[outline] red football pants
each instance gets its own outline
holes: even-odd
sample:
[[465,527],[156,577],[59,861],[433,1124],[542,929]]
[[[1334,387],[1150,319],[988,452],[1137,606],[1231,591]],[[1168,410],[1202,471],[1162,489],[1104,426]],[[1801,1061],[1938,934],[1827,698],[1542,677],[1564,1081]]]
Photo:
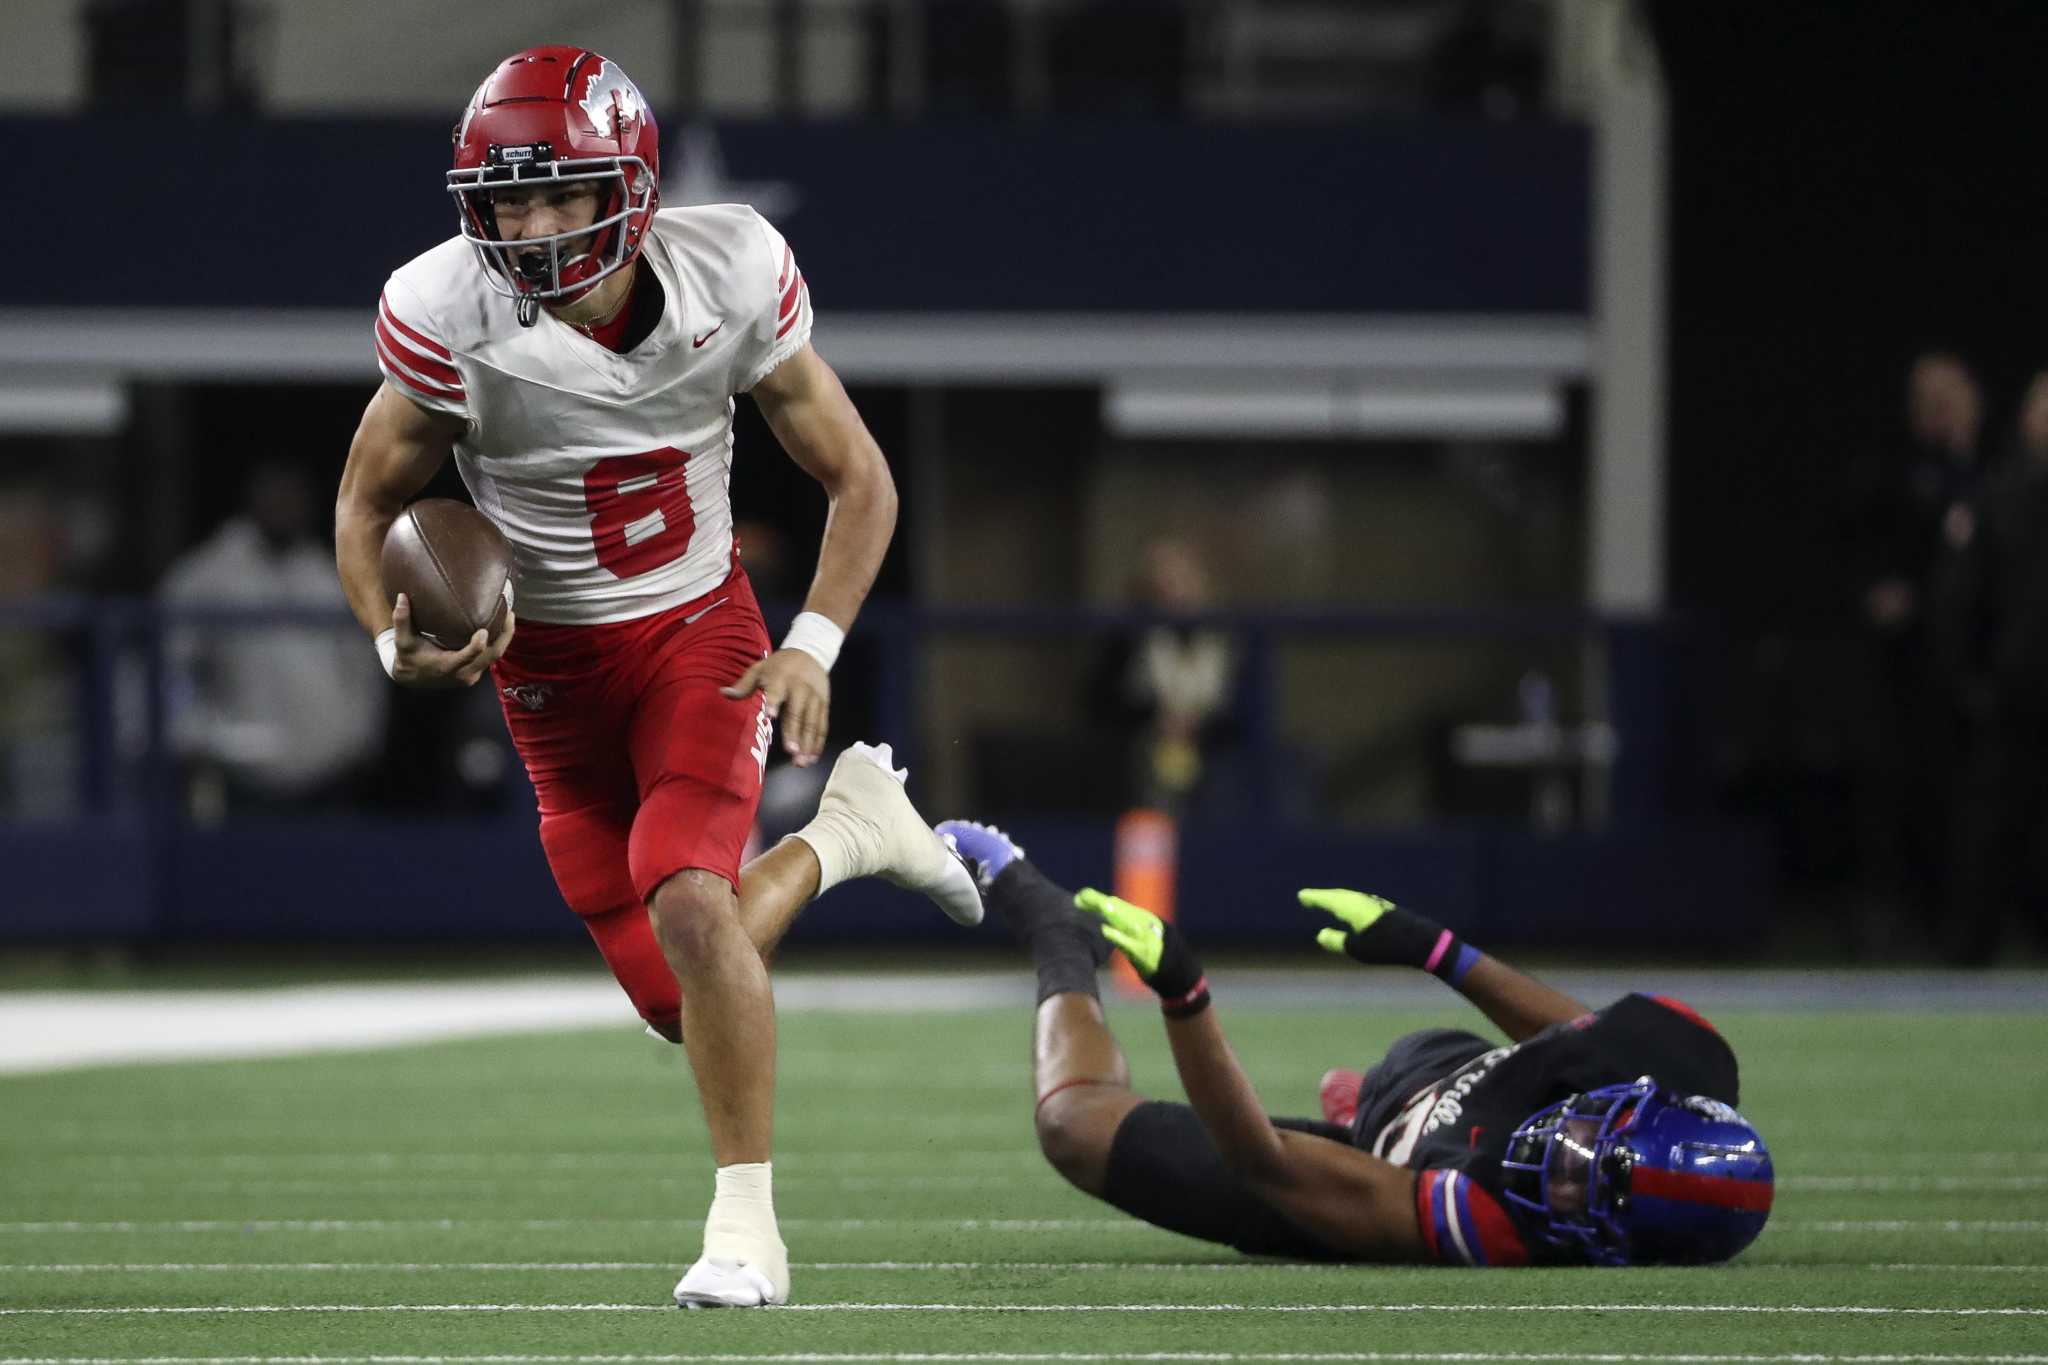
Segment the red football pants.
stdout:
[[667,1033],[679,1026],[680,990],[652,930],[646,905],[662,882],[686,868],[712,871],[737,887],[741,855],[758,805],[771,728],[759,694],[735,702],[719,694],[771,650],[757,603],[743,570],[736,567],[724,584],[697,600],[633,621],[590,626],[521,622],[510,647],[493,671],[508,726],[538,797],[540,839],[561,894],[586,927],[642,1017]]

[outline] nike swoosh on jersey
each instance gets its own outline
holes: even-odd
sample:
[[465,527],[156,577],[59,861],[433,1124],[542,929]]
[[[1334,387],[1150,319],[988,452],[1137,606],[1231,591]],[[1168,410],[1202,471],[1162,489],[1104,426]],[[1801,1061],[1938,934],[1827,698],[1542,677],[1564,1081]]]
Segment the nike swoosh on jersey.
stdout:
[[728,599],[720,598],[694,613],[683,618],[683,624],[687,625],[693,623],[717,607],[724,604]]
[[700,336],[693,336],[693,348],[700,348],[723,328],[723,319],[718,325]]

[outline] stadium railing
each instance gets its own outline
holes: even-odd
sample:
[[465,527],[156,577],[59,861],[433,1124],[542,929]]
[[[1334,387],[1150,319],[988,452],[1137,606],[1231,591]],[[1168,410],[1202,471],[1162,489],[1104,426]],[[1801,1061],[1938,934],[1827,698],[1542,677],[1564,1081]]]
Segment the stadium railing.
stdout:
[[[1765,915],[1770,897],[1769,850],[1753,831],[1683,825],[1666,817],[1663,770],[1672,720],[1663,627],[1572,610],[1403,610],[1235,610],[1181,620],[1229,632],[1239,647],[1243,818],[1189,825],[1181,839],[1182,915],[1209,937],[1256,942],[1299,928],[1280,913],[1275,888],[1342,881],[1424,901],[1463,929],[1509,938],[1686,946],[1684,922],[1710,920],[1721,929]],[[169,722],[167,639],[174,629],[252,630],[279,625],[350,625],[342,613],[286,608],[172,606],[152,600],[73,596],[0,603],[0,632],[35,632],[67,639],[76,697],[76,812],[68,818],[0,821],[0,851],[14,870],[12,891],[0,891],[0,938],[378,938],[551,937],[571,932],[530,830],[530,804],[513,799],[510,816],[369,815],[195,825],[185,817]],[[1606,826],[1544,832],[1473,820],[1376,829],[1287,817],[1278,798],[1292,757],[1283,736],[1278,671],[1287,643],[1299,640],[1525,642],[1592,649],[1613,734]],[[933,743],[958,739],[929,732],[924,656],[952,641],[1111,638],[1162,621],[1156,614],[1101,608],[957,608],[876,601],[864,612],[859,633],[871,643],[867,701],[876,734],[891,737],[915,772]],[[1012,819],[1035,856],[1076,881],[1108,876],[1112,820],[1041,812]],[[927,926],[867,887],[836,894],[841,909],[805,920],[800,937],[921,937]],[[1652,909],[1696,902],[1714,913],[1694,917]],[[771,629],[794,607],[770,606]]]

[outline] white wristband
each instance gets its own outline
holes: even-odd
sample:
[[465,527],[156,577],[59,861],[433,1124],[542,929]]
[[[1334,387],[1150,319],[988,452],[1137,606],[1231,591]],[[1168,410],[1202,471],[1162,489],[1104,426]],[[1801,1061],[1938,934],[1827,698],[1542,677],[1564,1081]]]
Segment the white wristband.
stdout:
[[387,628],[377,635],[375,645],[382,666],[388,677],[395,677],[395,663],[397,652],[395,628]]
[[836,661],[845,637],[844,629],[820,613],[805,611],[795,617],[782,643],[782,648],[799,650],[813,657],[829,673]]

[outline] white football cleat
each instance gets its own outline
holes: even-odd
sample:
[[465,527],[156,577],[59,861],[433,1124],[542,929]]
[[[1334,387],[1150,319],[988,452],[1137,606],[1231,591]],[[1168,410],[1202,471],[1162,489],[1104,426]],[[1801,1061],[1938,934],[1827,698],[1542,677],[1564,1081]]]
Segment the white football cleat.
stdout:
[[815,825],[830,825],[846,847],[847,863],[837,880],[872,875],[929,897],[952,920],[967,927],[981,923],[985,910],[974,875],[952,847],[952,841],[932,831],[911,802],[905,787],[909,771],[894,768],[891,746],[854,743],[839,756],[820,799]]
[[691,1309],[706,1308],[780,1306],[788,1301],[789,1291],[786,1255],[780,1266],[780,1281],[775,1278],[774,1267],[764,1268],[756,1263],[706,1254],[699,1258],[676,1285],[672,1295],[677,1306]]

